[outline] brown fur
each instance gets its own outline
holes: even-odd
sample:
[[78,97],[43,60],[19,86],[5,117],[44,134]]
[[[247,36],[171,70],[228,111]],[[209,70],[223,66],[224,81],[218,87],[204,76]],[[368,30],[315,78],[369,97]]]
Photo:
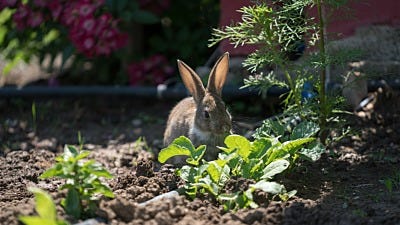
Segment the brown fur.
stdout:
[[[205,88],[197,74],[188,66],[184,63],[178,60],[178,67],[183,81],[186,87],[193,96],[181,100],[172,110],[169,116],[166,129],[164,135],[164,146],[169,145],[172,141],[180,136],[185,136],[189,138],[196,147],[202,144],[208,145],[205,159],[209,160],[217,158],[218,152],[217,146],[222,146],[224,139],[231,131],[231,116],[227,111],[224,103],[221,97],[222,88],[225,82],[229,66],[229,54],[227,53],[220,57],[211,71],[207,88]],[[183,163],[183,158],[177,158],[169,162],[177,164]]]

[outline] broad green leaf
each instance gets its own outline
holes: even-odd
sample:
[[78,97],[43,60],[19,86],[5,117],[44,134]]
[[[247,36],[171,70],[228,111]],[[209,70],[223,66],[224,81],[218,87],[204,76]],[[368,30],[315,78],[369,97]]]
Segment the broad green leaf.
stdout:
[[64,146],[64,150],[63,157],[64,161],[68,161],[73,158],[77,156],[78,155],[78,151],[75,147],[75,146],[70,145],[66,145]]
[[99,183],[98,185],[95,185],[95,190],[94,192],[99,194],[103,194],[105,196],[110,198],[114,198],[115,196],[111,189],[107,186],[103,184]]
[[209,163],[209,168],[208,166],[207,171],[211,178],[213,182],[218,183],[219,183],[220,177],[221,177],[222,169],[216,162],[213,161]]
[[194,185],[201,187],[205,189],[213,195],[216,196],[218,195],[220,188],[217,184],[213,182],[209,175],[205,176],[207,177],[201,178],[200,178],[198,183],[194,183]]
[[278,194],[282,193],[285,189],[284,186],[278,183],[274,182],[270,182],[263,180],[262,180],[254,184],[250,185],[250,187],[255,189],[259,189],[265,192],[273,194]]
[[78,160],[84,159],[85,158],[89,156],[90,155],[90,151],[82,150],[84,151],[80,151],[78,155],[76,155],[75,159]]
[[315,140],[315,138],[301,138],[299,139],[287,141],[283,143],[282,144],[281,149],[292,154],[305,144],[309,143]]
[[10,19],[13,14],[13,10],[12,10],[8,8],[5,8],[1,10],[0,13],[0,23],[1,25],[5,23]]
[[297,190],[292,190],[292,191],[280,194],[279,193],[279,197],[282,199],[280,200],[286,201],[293,197],[297,192]]
[[38,177],[41,179],[44,179],[54,177],[62,174],[63,172],[63,166],[60,164],[55,164],[54,166],[48,169],[42,174]]
[[190,139],[184,136],[181,136],[177,138],[171,143],[178,146],[181,148],[184,148],[190,151],[190,152],[194,152],[195,151],[195,147],[192,143]]
[[321,155],[325,150],[325,146],[319,142],[315,141],[317,142],[311,144],[308,148],[304,148],[299,151],[299,154],[307,159],[308,159],[312,161],[317,161],[321,156]]
[[38,188],[35,187],[31,187],[27,189],[34,194],[36,204],[35,209],[41,218],[44,218],[55,221],[56,219],[56,208],[54,203],[50,195],[44,191]]
[[260,162],[260,160],[256,158],[252,158],[247,162],[243,163],[241,169],[241,175],[245,178],[254,178],[254,176],[257,171],[256,165]]
[[113,178],[112,174],[105,169],[101,168],[102,169],[91,170],[91,174],[96,175],[98,177],[102,177],[110,179]]
[[294,128],[292,133],[291,134],[290,139],[293,140],[301,138],[311,137],[316,135],[319,130],[320,129],[318,124],[311,121],[304,121],[300,123]]
[[8,28],[5,26],[0,26],[0,45],[2,44],[6,35],[8,31]]
[[43,39],[43,44],[46,45],[47,45],[55,40],[59,37],[59,33],[58,30],[54,29],[51,30],[47,33]]
[[251,155],[254,156],[250,158],[260,158],[261,156],[265,154],[272,145],[272,140],[269,138],[260,138],[251,143]]
[[197,166],[204,155],[206,151],[206,145],[201,145],[195,149],[193,153],[192,151],[190,157],[186,159],[186,162],[192,165]]
[[284,159],[279,159],[277,160],[272,162],[266,166],[263,170],[264,174],[261,178],[262,179],[272,179],[273,176],[282,172],[286,169],[287,169],[290,164],[289,161],[288,161]]
[[198,168],[194,168],[190,166],[186,165],[185,165],[179,170],[178,174],[180,177],[180,178],[189,183],[192,183],[197,182],[196,177],[198,174]]
[[20,216],[19,219],[22,222],[27,225],[58,225],[62,223],[59,223],[55,220],[50,219],[46,218],[42,218],[37,216]]
[[245,137],[238,135],[230,135],[226,137],[224,142],[226,146],[230,149],[237,149],[237,153],[244,159],[247,160],[248,157],[250,153],[251,145],[250,141],[248,141]]
[[223,193],[219,195],[218,194],[218,198],[219,200],[228,201],[233,201],[237,199],[238,195],[238,193]]
[[280,143],[275,146],[274,145],[268,153],[270,153],[266,155],[268,156],[267,161],[265,164],[267,165],[274,161],[278,159],[284,159],[290,157],[290,152],[288,152],[288,149],[282,147],[284,146]]
[[164,163],[170,158],[176,156],[182,155],[186,156],[190,156],[191,154],[190,150],[189,150],[186,148],[182,148],[182,147],[175,144],[172,144],[167,147],[161,150],[158,155],[158,160],[160,163]]
[[82,209],[81,208],[81,204],[79,195],[78,191],[73,188],[69,188],[68,191],[64,204],[64,208],[67,213],[67,214],[71,215],[75,218],[80,218]]

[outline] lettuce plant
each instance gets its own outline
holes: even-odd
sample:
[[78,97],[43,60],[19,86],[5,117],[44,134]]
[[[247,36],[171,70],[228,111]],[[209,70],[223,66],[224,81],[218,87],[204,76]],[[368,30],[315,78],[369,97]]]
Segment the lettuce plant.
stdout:
[[[306,152],[309,154],[303,154],[306,145],[311,144],[317,140],[312,137],[304,137],[282,142],[277,138],[272,138],[263,137],[252,142],[240,135],[228,135],[224,142],[226,146],[220,148],[221,152],[216,160],[210,161],[205,161],[202,157],[207,147],[203,145],[195,148],[189,139],[182,136],[178,138],[169,146],[161,150],[158,159],[162,163],[172,157],[184,155],[188,157],[186,162],[189,163],[176,171],[185,182],[184,188],[187,194],[191,199],[206,193],[213,195],[223,206],[226,210],[231,209],[246,208],[250,207],[254,208],[258,206],[253,199],[253,195],[254,191],[259,190],[269,193],[273,198],[278,197],[283,200],[287,200],[295,194],[296,190],[288,192],[283,185],[278,183],[273,180],[275,176],[282,173],[291,166],[293,166],[298,157],[303,156],[313,159],[320,158],[317,156],[309,156],[312,154],[318,155],[321,151]],[[232,193],[224,192],[224,187],[231,178],[237,178],[240,177],[254,181],[246,190],[242,190]]]

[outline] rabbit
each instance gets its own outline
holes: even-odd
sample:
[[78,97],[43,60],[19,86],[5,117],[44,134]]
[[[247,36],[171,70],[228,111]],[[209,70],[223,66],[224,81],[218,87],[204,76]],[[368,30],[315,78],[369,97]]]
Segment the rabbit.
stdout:
[[[184,84],[189,91],[192,97],[188,97],[180,101],[172,110],[169,115],[164,135],[164,145],[167,146],[175,139],[183,135],[189,138],[196,147],[203,144],[207,146],[206,152],[203,158],[209,161],[217,158],[219,150],[216,146],[222,146],[226,136],[232,133],[231,128],[232,127],[231,116],[226,107],[221,97],[223,85],[225,83],[229,68],[229,53],[225,52],[216,62],[210,73],[208,83],[205,89],[199,76],[190,67],[180,60],[177,61],[179,71]],[[184,164],[185,157],[173,157],[168,162],[174,164]]]

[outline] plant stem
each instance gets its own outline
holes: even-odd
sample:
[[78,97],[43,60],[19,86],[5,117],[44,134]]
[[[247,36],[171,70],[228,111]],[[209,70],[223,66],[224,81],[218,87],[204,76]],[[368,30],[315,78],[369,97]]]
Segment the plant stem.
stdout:
[[319,41],[319,50],[321,55],[321,59],[323,67],[320,71],[320,82],[319,89],[320,111],[319,120],[320,124],[321,132],[320,138],[322,143],[325,143],[326,139],[326,123],[327,113],[326,106],[327,108],[326,101],[326,92],[325,88],[326,76],[326,66],[325,43],[325,36],[324,29],[325,25],[324,20],[322,13],[322,1],[324,0],[315,0],[317,6],[319,22],[319,32],[321,37]]

